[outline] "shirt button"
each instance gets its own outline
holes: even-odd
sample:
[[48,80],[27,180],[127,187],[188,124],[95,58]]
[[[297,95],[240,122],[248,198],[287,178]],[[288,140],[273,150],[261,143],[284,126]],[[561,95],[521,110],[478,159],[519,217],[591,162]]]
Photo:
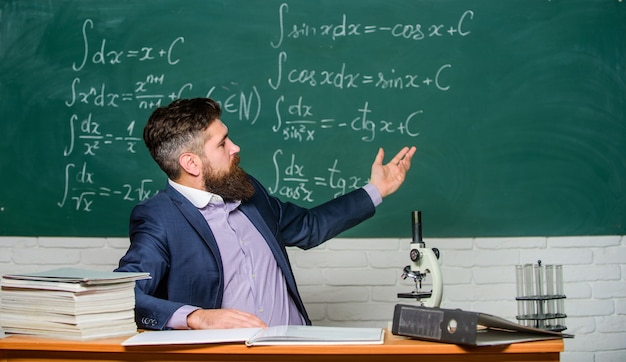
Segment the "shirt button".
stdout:
[[263,307],[259,307],[261,308],[258,308],[258,312],[261,313],[263,312]]

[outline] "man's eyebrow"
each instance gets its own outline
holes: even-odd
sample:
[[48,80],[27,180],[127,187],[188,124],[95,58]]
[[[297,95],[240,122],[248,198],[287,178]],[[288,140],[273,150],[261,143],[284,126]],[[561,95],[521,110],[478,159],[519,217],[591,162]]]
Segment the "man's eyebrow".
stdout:
[[220,144],[224,143],[225,141],[228,137],[228,133],[225,133],[223,137],[221,138],[217,144],[219,145]]
[[[218,144],[218,145],[224,142],[229,136],[228,127],[225,127],[225,131],[223,135],[218,141],[216,144]],[[215,132],[212,136],[209,137],[215,139],[219,134],[219,132]]]
[[223,137],[220,141],[220,143],[225,141],[229,136],[229,130],[227,126],[225,125],[224,124],[225,132],[225,133]]

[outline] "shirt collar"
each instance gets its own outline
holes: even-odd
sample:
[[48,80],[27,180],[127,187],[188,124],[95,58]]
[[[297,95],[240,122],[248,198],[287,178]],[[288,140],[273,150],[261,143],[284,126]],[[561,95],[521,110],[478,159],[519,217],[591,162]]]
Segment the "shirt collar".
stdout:
[[201,190],[183,185],[175,182],[168,178],[168,183],[175,189],[179,192],[186,198],[196,207],[200,209],[205,207],[211,203],[223,203],[223,200],[221,196],[211,193],[207,191]]

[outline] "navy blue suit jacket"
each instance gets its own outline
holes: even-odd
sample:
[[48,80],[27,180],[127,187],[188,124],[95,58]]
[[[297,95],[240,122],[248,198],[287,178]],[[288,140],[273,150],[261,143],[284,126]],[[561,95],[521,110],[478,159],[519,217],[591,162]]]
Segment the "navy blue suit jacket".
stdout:
[[[150,272],[151,279],[138,281],[135,289],[136,299],[135,313],[138,327],[148,329],[164,329],[168,320],[177,309],[184,305],[192,305],[207,309],[221,308],[223,292],[223,267],[215,237],[200,211],[188,200],[168,184],[165,190],[135,207],[131,213],[130,226],[130,247],[120,261],[119,268],[115,271]],[[252,199],[240,205],[240,209],[256,227],[268,244],[285,278],[288,292],[309,325],[310,320],[298,291],[285,246],[296,246],[306,250],[316,246],[374,215],[375,208],[366,190],[359,189],[311,209],[302,208],[290,203],[283,202],[269,194],[259,182],[252,178],[256,192]]]

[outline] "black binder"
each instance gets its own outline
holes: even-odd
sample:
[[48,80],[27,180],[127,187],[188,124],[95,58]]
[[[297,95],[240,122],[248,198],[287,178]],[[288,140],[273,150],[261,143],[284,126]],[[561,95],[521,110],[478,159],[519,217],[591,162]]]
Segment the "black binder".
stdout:
[[565,338],[570,338],[574,335],[523,326],[511,321],[485,313],[466,311],[458,309],[448,309],[398,304],[395,306],[392,327],[392,334],[431,341],[473,346],[479,346],[502,345],[523,342]]

